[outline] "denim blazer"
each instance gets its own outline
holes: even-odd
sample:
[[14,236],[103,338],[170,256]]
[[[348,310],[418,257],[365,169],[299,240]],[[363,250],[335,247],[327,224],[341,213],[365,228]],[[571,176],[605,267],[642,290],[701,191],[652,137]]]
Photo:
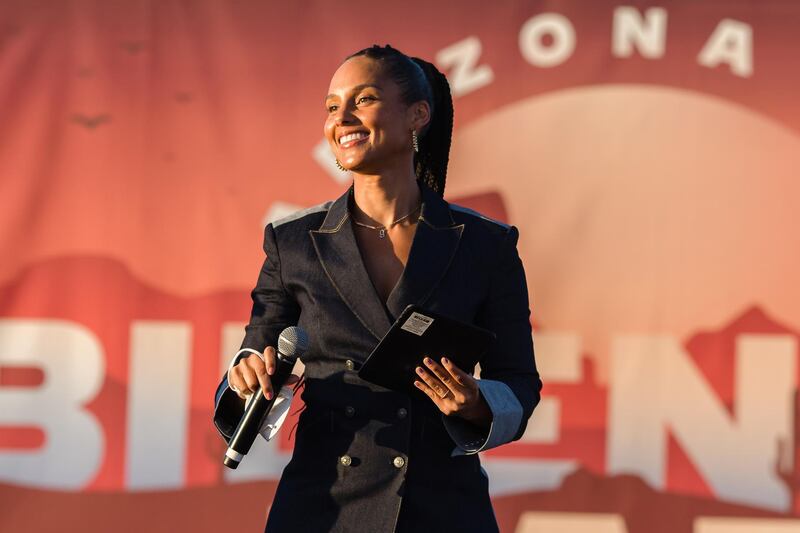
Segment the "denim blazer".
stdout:
[[[254,303],[242,346],[260,351],[275,344],[282,329],[297,324],[309,333],[310,345],[302,360],[305,365],[304,408],[300,416],[292,458],[281,476],[267,523],[267,531],[496,531],[497,527],[488,494],[488,480],[477,453],[520,438],[540,397],[541,381],[535,366],[527,285],[523,265],[517,252],[518,228],[488,218],[472,210],[446,202],[437,193],[419,181],[423,204],[405,268],[386,302],[382,302],[369,277],[356,242],[348,207],[353,185],[337,199],[298,212],[266,226],[263,246],[266,257],[251,296]],[[457,417],[443,415],[425,394],[410,395],[392,391],[359,379],[357,370],[403,310],[410,303],[493,331],[498,337],[480,363],[479,387],[493,414],[488,433]],[[228,441],[242,413],[243,401],[230,389],[224,376],[216,392],[214,421],[222,436]]]

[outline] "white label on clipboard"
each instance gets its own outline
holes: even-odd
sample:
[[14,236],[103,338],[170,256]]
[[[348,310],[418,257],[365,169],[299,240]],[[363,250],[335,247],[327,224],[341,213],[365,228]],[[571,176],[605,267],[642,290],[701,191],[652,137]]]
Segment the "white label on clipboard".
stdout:
[[401,329],[408,331],[421,337],[429,327],[433,323],[434,319],[417,312],[413,312],[407,320],[402,324]]

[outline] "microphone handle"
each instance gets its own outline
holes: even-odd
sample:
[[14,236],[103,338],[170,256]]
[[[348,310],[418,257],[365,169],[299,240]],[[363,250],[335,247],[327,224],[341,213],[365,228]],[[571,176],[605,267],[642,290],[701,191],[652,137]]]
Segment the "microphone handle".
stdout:
[[252,394],[256,396],[249,401],[244,414],[240,420],[232,437],[228,444],[228,449],[223,463],[230,468],[235,469],[243,458],[249,451],[259,432],[262,422],[273,406],[281,387],[285,384],[293,369],[295,360],[278,353],[275,373],[270,378],[273,391],[273,398],[268,401],[260,388]]

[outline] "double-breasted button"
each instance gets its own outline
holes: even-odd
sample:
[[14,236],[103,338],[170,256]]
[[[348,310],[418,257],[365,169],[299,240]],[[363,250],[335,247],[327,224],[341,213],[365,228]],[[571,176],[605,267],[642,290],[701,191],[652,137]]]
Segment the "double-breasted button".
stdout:
[[393,464],[396,468],[400,469],[401,468],[405,465],[405,460],[402,456],[398,456],[393,459]]
[[407,415],[408,413],[406,409],[404,408],[399,408],[397,412],[397,415],[398,419],[404,419]]
[[353,361],[349,359],[347,359],[345,363],[346,370],[353,371],[355,366]]
[[355,414],[355,408],[351,406],[346,406],[345,409],[345,414],[348,418],[352,418]]
[[352,458],[348,455],[344,455],[340,457],[339,462],[344,466],[350,466],[352,462]]

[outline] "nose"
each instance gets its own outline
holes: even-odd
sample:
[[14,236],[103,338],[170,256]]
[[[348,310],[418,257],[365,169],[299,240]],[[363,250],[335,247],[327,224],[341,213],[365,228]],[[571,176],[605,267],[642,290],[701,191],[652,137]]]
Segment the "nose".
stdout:
[[334,118],[335,124],[338,126],[349,123],[352,119],[348,112],[340,109],[336,114]]
[[337,126],[348,124],[353,122],[354,118],[352,114],[352,108],[347,104],[343,104],[337,108],[337,109],[334,113],[334,121]]

